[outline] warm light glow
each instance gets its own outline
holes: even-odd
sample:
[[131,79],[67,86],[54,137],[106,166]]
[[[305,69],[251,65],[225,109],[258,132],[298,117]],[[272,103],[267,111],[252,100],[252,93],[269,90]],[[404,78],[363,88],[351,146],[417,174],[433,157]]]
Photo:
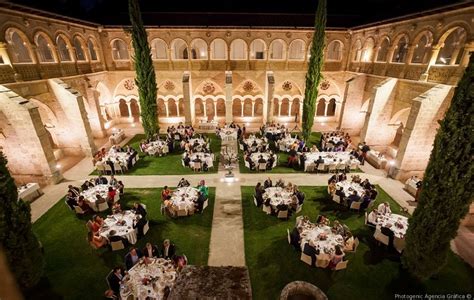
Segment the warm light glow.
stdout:
[[137,125],[134,123],[133,122],[132,127],[135,127]]
[[111,125],[111,123],[113,122],[109,121],[104,123],[104,127],[105,129],[109,129]]
[[60,163],[59,165],[58,163],[56,166],[57,169],[60,169],[61,167]]
[[324,126],[327,124],[323,122],[322,121],[321,125]]
[[441,57],[440,60],[444,63],[446,63],[446,59],[443,57]]
[[390,160],[390,162],[389,162],[391,166],[394,166],[395,165],[395,161],[394,160]]
[[246,124],[247,128],[250,124],[248,121]]

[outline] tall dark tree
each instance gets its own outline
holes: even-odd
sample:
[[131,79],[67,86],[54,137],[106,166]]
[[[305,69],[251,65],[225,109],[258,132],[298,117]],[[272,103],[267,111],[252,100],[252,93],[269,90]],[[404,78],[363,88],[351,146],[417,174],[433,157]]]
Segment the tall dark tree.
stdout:
[[141,108],[141,117],[145,135],[149,138],[159,131],[157,112],[157,106],[156,102],[157,92],[156,77],[151,54],[151,50],[148,42],[147,35],[141,16],[138,0],[129,0],[129,15],[132,26],[131,30],[133,46],[135,54],[134,55],[133,60],[136,72],[136,77],[135,81],[138,87],[139,97]]
[[303,103],[302,124],[302,131],[304,139],[308,141],[312,131],[316,106],[316,100],[318,93],[319,84],[322,77],[321,73],[323,65],[323,55],[325,39],[326,17],[327,12],[326,5],[326,0],[319,0],[315,18],[315,31],[313,37],[311,51],[311,55],[306,76],[305,98]]
[[473,200],[473,179],[474,165],[473,161],[474,123],[474,55],[471,55],[469,64],[463,76],[455,90],[452,102],[444,118],[440,123],[440,127],[435,138],[434,147],[425,174],[417,208],[411,218],[406,238],[406,245],[403,260],[404,265],[416,276],[421,279],[425,279],[437,273],[444,266],[450,246],[450,241],[455,237],[462,218],[467,214],[469,206]]
[[24,288],[29,288],[37,284],[42,276],[44,268],[44,260],[38,240],[32,231],[30,208],[30,204],[18,199],[18,195],[17,188],[7,168],[7,160],[0,151],[0,246],[4,250],[10,268],[20,286]]

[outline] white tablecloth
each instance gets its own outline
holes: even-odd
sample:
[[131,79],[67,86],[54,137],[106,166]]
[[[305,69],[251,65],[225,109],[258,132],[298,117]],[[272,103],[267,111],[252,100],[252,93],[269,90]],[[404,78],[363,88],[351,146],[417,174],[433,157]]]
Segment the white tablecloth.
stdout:
[[129,165],[128,164],[128,159],[131,155],[126,152],[117,152],[111,148],[107,154],[105,155],[105,159],[103,159],[104,164],[108,159],[115,163],[117,159],[125,166]]
[[[262,157],[267,161],[269,160],[270,156],[270,154],[269,153],[259,152],[255,152],[257,153],[252,153],[250,156],[250,158],[258,169],[258,161],[260,158],[260,156],[264,156]],[[276,167],[277,165],[277,157],[274,153],[273,158],[274,156],[274,162],[272,166],[272,168]]]
[[150,155],[161,154],[165,154],[169,153],[169,149],[167,144],[166,141],[158,140],[160,141],[154,141],[148,144],[147,145],[146,152]]
[[41,192],[40,187],[38,183],[26,183],[28,184],[19,187],[18,190],[18,198],[22,199],[26,201],[30,202],[37,198],[41,195]]
[[263,199],[265,200],[269,198],[270,198],[270,205],[274,208],[279,205],[282,204],[290,205],[292,200],[291,198],[292,196],[292,192],[288,192],[288,191],[280,187],[270,187],[266,189],[263,195]]
[[[133,220],[142,216],[136,215],[133,211],[127,210],[122,213],[111,215],[104,219],[104,224],[100,230],[99,234],[107,238],[111,230],[113,230],[117,233],[114,235],[120,236],[127,239],[131,244],[135,244],[137,241],[137,229],[133,229]],[[124,225],[121,225],[121,221],[125,221]]]
[[228,140],[237,139],[237,129],[233,128],[222,128],[219,134],[222,140]]
[[[206,144],[206,142],[201,138],[191,138],[193,139],[189,139],[189,143],[191,147],[191,150],[192,148],[194,152],[195,151],[201,152]],[[194,146],[196,143],[196,147]]]
[[305,168],[305,172],[309,168],[315,166],[315,161],[319,159],[320,155],[324,161],[324,165],[334,165],[343,164],[348,166],[352,168],[359,165],[361,162],[354,158],[352,160],[349,152],[311,152],[306,154]]
[[[330,227],[325,225],[311,223],[309,221],[301,223],[303,229],[300,235],[301,237],[301,249],[303,249],[305,243],[310,243],[308,244],[321,252],[319,253],[334,254],[335,252],[335,246],[340,245],[342,251],[344,248],[344,240],[342,236],[338,234],[333,233]],[[320,238],[324,236],[327,238]]]
[[290,136],[288,137],[286,137],[278,141],[279,149],[281,151],[289,151],[291,146],[296,142],[298,141],[297,139]]
[[110,185],[106,184],[107,185],[97,185],[93,187],[91,187],[87,190],[81,192],[80,195],[84,196],[85,200],[86,200],[91,203],[91,208],[95,210],[95,211],[99,211],[98,210],[96,203],[97,200],[96,195],[98,193],[100,194],[102,198],[107,199],[108,189]]
[[416,195],[417,187],[417,183],[421,180],[417,178],[409,178],[405,183],[405,188],[411,195],[415,196]]
[[125,134],[123,130],[121,129],[120,129],[116,132],[112,133],[113,134],[109,137],[109,141],[112,143],[110,144],[117,144],[121,142],[125,137]]
[[344,142],[345,140],[344,138],[336,136],[333,136],[326,139],[327,144],[328,143],[331,143],[335,145],[336,145],[341,142]]
[[386,226],[389,225],[391,230],[393,231],[395,236],[399,238],[404,238],[405,235],[408,227],[408,218],[404,216],[396,214],[387,214],[385,215],[379,215],[377,218],[377,223],[376,225],[384,227],[388,227]]
[[[194,165],[194,164],[193,160],[197,158],[198,155],[201,160],[203,165],[205,161],[206,162],[209,168],[213,167],[213,155],[211,154],[200,152],[195,152],[189,156],[191,160],[190,163],[190,167],[193,167]],[[185,155],[186,154],[183,154],[183,158]]]
[[256,145],[257,147],[260,146],[263,142],[264,144],[265,140],[260,138],[258,138],[254,136],[250,136],[249,138],[243,140],[243,141],[248,147],[252,147],[253,143],[256,142]]
[[364,192],[365,191],[363,187],[359,184],[357,183],[353,183],[347,180],[343,181],[341,181],[336,183],[337,188],[342,187],[344,192],[344,193],[346,196],[347,197],[352,194],[354,190],[357,191],[358,196],[361,196]]
[[171,201],[173,206],[178,210],[185,210],[189,213],[190,210],[194,210],[194,201],[197,200],[198,196],[198,192],[199,190],[193,187],[182,187],[184,188],[179,188],[177,189],[172,193],[170,201]]
[[276,127],[266,127],[264,130],[265,134],[269,133],[273,135],[278,134],[279,134],[285,131],[285,129],[281,129]]
[[[124,281],[122,284],[120,293],[121,299],[128,299],[129,295],[133,295],[135,299],[145,300],[148,296],[152,299],[163,299],[166,286],[172,288],[178,275],[174,266],[171,260],[166,260],[162,258],[151,258],[149,264],[142,263],[143,259],[129,270],[127,275],[124,277]],[[146,285],[142,282],[145,277],[152,281]]]

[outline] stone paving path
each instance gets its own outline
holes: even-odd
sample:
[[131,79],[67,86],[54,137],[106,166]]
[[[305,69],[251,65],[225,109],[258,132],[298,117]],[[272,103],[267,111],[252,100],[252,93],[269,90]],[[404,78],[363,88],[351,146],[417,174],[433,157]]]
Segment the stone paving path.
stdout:
[[[216,187],[216,195],[208,264],[214,266],[245,266],[245,257],[241,197],[240,186],[252,186],[268,177],[275,181],[283,177],[285,181],[289,181],[300,186],[323,186],[327,185],[328,174],[303,174],[299,173],[287,174],[264,174],[258,173],[240,174],[238,168],[234,170],[235,182],[225,182],[225,170],[220,163],[216,174],[199,173],[185,176],[192,185],[197,185],[201,179],[205,179],[208,186]],[[93,169],[91,158],[86,158],[63,174],[65,180],[59,184],[48,186],[42,190],[45,194],[32,203],[32,221],[34,222],[45,213],[65,195],[68,184],[80,185],[89,175]],[[401,206],[407,208],[411,214],[414,210],[415,206],[410,206],[408,201],[414,201],[412,196],[403,190],[403,183],[387,177],[384,171],[375,169],[368,164],[360,167],[365,173],[357,173],[363,178],[367,178],[374,184],[378,184]],[[117,175],[124,183],[126,188],[160,188],[165,185],[175,186],[184,175],[177,175],[165,176],[159,175],[137,176]],[[237,150],[237,141],[232,142],[223,142],[223,147],[227,146]],[[127,133],[128,138],[121,143],[126,144],[132,136]]]

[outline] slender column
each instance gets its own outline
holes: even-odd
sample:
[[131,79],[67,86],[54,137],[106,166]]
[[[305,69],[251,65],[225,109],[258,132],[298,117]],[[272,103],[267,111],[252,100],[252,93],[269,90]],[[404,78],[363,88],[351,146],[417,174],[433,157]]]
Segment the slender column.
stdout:
[[230,123],[232,122],[233,116],[233,104],[232,93],[233,95],[232,86],[232,72],[230,71],[226,71],[225,78],[225,122],[229,124]]
[[264,106],[264,122],[270,123],[273,121],[274,107],[274,82],[275,84],[273,73],[271,72],[267,72],[266,89],[265,93]]
[[325,109],[324,116],[327,116],[327,112],[329,103],[329,101],[325,101]]
[[169,111],[168,100],[164,100],[166,115],[166,117],[169,117]]
[[214,110],[214,120],[217,119],[217,99],[215,100],[213,100]]
[[[460,54],[461,46],[462,45],[457,45],[454,50],[452,54],[451,59],[449,65],[455,65],[456,62],[459,54]],[[462,56],[462,53],[461,54]]]
[[2,42],[0,42],[0,56],[2,57],[3,61],[4,64],[8,64],[11,65],[11,61],[9,56],[8,54],[7,47],[6,43]]
[[467,66],[470,57],[469,53],[473,52],[474,50],[474,42],[472,42],[470,43],[465,45],[464,51],[459,65],[462,67],[463,67]]
[[256,100],[254,99],[252,99],[252,117],[256,116],[255,115],[255,104]]
[[245,116],[244,115],[244,100],[240,100],[241,106],[241,117]]
[[[183,94],[184,108],[185,124],[188,125],[192,125],[192,124],[194,120],[194,115],[193,111],[191,107],[191,97],[192,99],[191,90],[191,85],[190,83],[191,77],[190,73],[186,72],[183,75],[182,83],[183,85]],[[194,107],[194,102],[193,104],[193,109]]]
[[130,101],[125,102],[127,103],[128,111],[130,119],[131,118],[132,118],[131,103]]
[[281,109],[282,103],[282,99],[278,99],[278,117],[282,116],[281,115]]
[[292,109],[293,104],[293,100],[291,99],[289,99],[289,106],[288,115],[290,118]]
[[179,99],[177,100],[175,100],[177,112],[177,117],[180,117],[180,112]]
[[436,45],[432,47],[430,57],[429,62],[425,70],[421,76],[420,79],[420,81],[427,81],[429,74],[429,70],[431,66],[435,64],[440,50],[442,46],[443,45]]

